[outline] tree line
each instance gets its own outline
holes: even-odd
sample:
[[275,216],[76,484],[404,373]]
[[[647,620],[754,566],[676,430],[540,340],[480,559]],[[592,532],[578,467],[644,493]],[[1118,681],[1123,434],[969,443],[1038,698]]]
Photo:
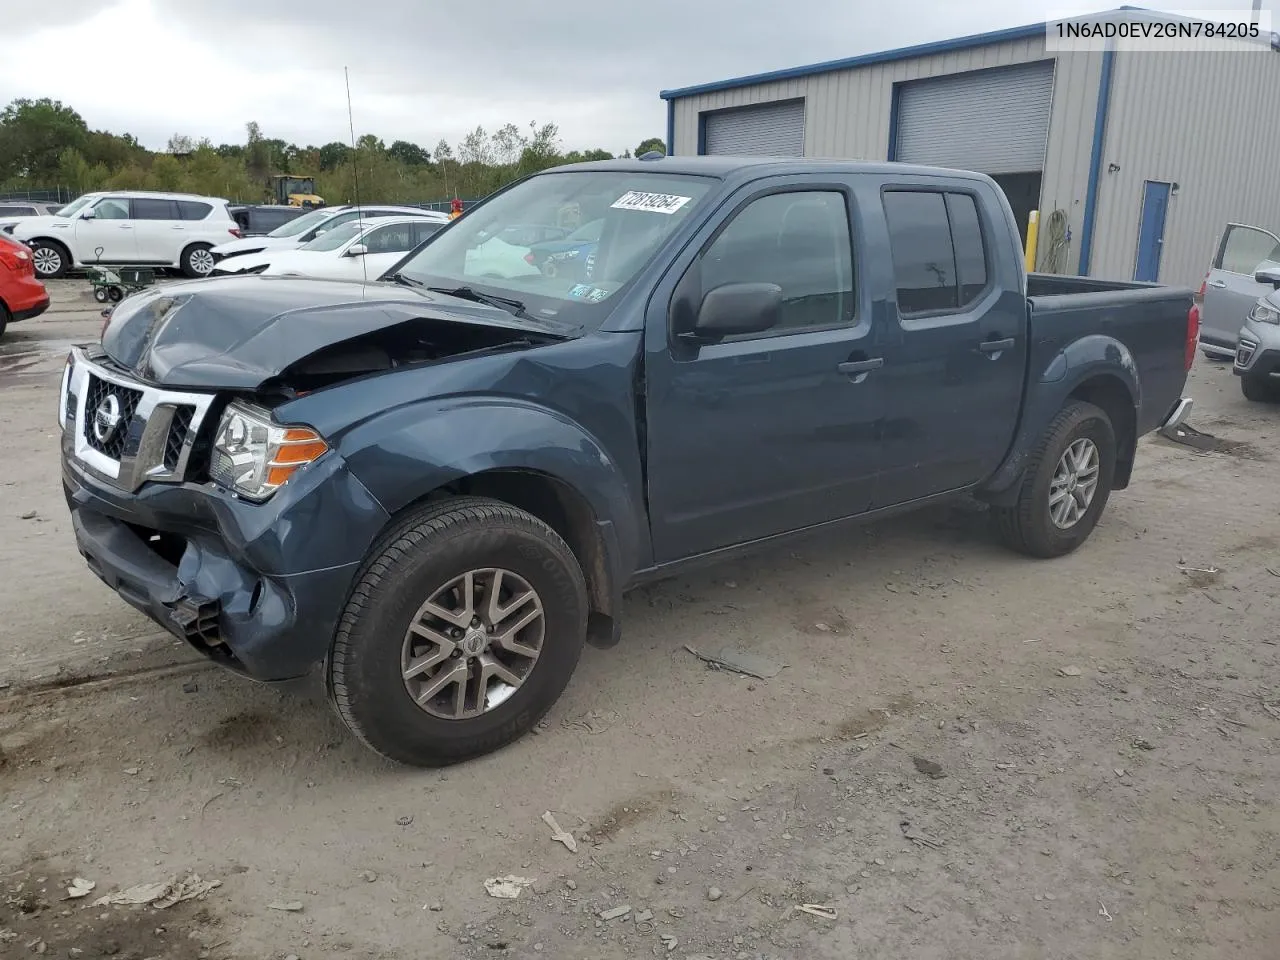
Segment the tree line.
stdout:
[[[14,100],[0,114],[0,193],[65,187],[76,193],[98,190],[142,189],[198,193],[243,202],[263,202],[267,197],[271,175],[314,176],[317,192],[328,203],[345,203],[360,198],[382,202],[425,202],[457,197],[480,198],[517,178],[558,164],[614,158],[604,149],[563,151],[557,125],[531,123],[526,130],[510,123],[491,133],[479,125],[454,145],[442,139],[431,149],[399,139],[389,145],[372,133],[358,138],[355,147],[341,142],[304,146],[265,136],[257,122],[247,122],[244,143],[215,145],[209,140],[175,133],[164,151],[148,151],[132,135],[91,130],[75,109],[48,98]],[[664,150],[663,140],[651,137],[637,145],[635,155]]]

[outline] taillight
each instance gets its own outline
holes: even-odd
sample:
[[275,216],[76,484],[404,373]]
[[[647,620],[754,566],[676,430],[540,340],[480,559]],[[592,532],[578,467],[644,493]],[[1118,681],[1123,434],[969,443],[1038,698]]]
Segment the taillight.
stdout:
[[523,258],[525,262],[533,266],[535,262],[535,256],[531,252],[526,254]]
[[1207,276],[1202,282],[1200,286],[1193,296],[1194,303],[1198,305],[1203,304],[1204,300],[1207,282]]
[[239,228],[233,227],[234,228],[229,228],[228,232],[234,237],[238,239],[242,237],[242,233]]
[[20,273],[26,273],[33,272],[33,266],[30,256],[25,250],[17,249],[11,249],[7,247],[0,248],[0,264],[10,270]]
[[1200,324],[1200,307],[1198,303],[1194,303],[1188,312],[1184,360],[1184,372],[1189,372],[1192,367],[1197,347]]

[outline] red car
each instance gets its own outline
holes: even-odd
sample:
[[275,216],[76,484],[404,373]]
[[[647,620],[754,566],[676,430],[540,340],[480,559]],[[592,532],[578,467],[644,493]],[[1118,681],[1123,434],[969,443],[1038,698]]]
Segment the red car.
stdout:
[[42,282],[36,278],[31,252],[25,245],[0,235],[0,335],[4,334],[7,324],[38,316],[47,310],[50,302],[49,295]]

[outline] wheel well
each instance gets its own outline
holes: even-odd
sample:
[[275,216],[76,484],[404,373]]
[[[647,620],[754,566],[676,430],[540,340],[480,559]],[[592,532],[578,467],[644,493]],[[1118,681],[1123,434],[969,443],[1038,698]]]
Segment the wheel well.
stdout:
[[63,242],[55,238],[40,236],[23,242],[29,246],[33,244],[40,243],[50,246],[56,247],[63,251],[63,253],[70,257],[69,247]]
[[1091,403],[1106,412],[1115,430],[1117,446],[1115,475],[1112,488],[1122,490],[1128,486],[1133,467],[1136,448],[1136,410],[1133,397],[1126,385],[1119,379],[1113,376],[1098,376],[1081,383],[1070,393],[1070,399]]
[[588,502],[571,486],[553,477],[535,471],[521,470],[494,470],[471,475],[431,492],[414,504],[459,495],[479,496],[501,501],[533,515],[551,527],[567,544],[578,560],[586,581],[591,610],[588,628],[588,640],[605,646],[615,635],[615,586],[609,567],[604,544],[596,528],[596,518]]
[[205,241],[193,241],[185,246],[182,250],[181,255],[183,258],[192,250],[197,247],[211,249],[213,245]]

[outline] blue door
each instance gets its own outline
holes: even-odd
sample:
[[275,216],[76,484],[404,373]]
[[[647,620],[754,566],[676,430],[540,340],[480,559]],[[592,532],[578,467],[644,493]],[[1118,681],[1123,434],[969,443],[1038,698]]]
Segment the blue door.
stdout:
[[1157,282],[1163,244],[1168,204],[1171,188],[1171,183],[1147,180],[1144,184],[1144,193],[1140,224],[1138,246],[1134,276],[1134,281],[1147,282]]

